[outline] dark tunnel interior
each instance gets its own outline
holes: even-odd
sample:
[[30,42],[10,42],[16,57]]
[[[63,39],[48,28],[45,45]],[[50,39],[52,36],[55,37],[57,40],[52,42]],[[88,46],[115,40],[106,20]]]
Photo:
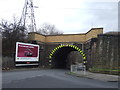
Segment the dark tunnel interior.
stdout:
[[53,61],[52,65],[53,67],[53,68],[66,69],[67,69],[67,63],[70,61],[67,61],[67,57],[70,52],[72,51],[76,51],[74,48],[70,47],[63,47],[61,48],[55,52],[55,53],[52,59]]

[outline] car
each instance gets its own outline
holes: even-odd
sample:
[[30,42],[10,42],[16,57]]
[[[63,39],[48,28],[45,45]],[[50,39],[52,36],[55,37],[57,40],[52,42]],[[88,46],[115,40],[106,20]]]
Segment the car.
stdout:
[[31,49],[27,49],[24,51],[24,55],[27,56],[32,56],[33,55],[33,51],[32,53]]

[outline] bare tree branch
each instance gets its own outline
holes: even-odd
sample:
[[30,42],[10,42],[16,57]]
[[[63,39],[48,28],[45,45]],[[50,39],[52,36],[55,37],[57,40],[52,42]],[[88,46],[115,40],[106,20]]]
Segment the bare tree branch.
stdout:
[[1,21],[0,26],[0,30],[2,37],[2,47],[3,45],[2,50],[4,51],[3,54],[7,53],[11,53],[15,52],[15,43],[18,41],[24,41],[26,38],[27,33],[26,35],[27,31],[26,33],[25,28],[24,26],[19,26],[19,25],[14,18],[14,22],[10,22],[3,20]]
[[63,32],[56,29],[55,25],[47,24],[49,23],[45,23],[41,26],[40,30],[39,28],[37,32],[44,35],[56,35],[63,34]]

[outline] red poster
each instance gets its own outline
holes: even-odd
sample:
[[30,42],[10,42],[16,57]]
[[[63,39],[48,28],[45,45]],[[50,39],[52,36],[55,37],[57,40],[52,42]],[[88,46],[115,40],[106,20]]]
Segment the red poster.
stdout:
[[38,55],[38,47],[36,46],[26,45],[22,44],[18,44],[18,56],[16,57],[37,57]]
[[38,61],[39,59],[39,45],[32,44],[26,43],[17,42],[16,45],[16,61]]

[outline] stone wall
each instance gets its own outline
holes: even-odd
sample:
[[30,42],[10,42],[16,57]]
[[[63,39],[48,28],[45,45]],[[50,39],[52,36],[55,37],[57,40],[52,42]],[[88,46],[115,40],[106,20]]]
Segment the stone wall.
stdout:
[[116,35],[112,35],[102,34],[104,35],[99,35],[98,37],[97,48],[97,52],[96,52],[98,55],[97,54],[98,62],[102,64],[99,65],[102,66],[103,68],[106,67],[104,68],[109,68],[114,69],[118,67],[118,54],[119,56],[118,52],[118,48],[119,50],[118,45],[118,37],[120,36]]
[[119,35],[115,35],[109,34],[110,35],[106,34],[102,34],[97,36],[99,37],[95,39],[95,38],[90,40],[90,41],[86,43],[85,52],[86,50],[88,64],[86,65],[90,68],[94,68],[93,67],[97,68],[110,69],[117,69],[118,67],[118,58],[120,58],[118,52],[119,48],[118,47],[118,38],[120,37]]
[[84,51],[87,57],[87,68],[91,68],[95,65],[96,55],[96,48],[97,38],[93,38],[91,39],[84,44]]

